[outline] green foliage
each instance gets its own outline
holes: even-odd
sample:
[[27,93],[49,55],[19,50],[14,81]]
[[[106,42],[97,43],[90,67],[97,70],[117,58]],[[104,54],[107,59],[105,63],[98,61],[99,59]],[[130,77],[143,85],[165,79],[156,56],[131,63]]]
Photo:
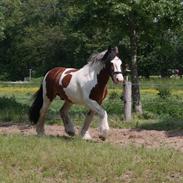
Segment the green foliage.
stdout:
[[24,79],[28,74],[28,69],[32,67],[34,75],[43,75],[49,69],[56,66],[79,67],[85,64],[88,57],[92,52],[104,50],[109,45],[119,45],[122,54],[121,56],[124,61],[129,63],[131,54],[132,40],[131,29],[135,30],[137,37],[136,43],[138,47],[138,55],[139,71],[141,75],[148,76],[152,74],[157,74],[166,75],[167,68],[183,68],[182,63],[182,52],[183,48],[182,41],[183,37],[182,18],[182,6],[180,0],[170,1],[158,1],[138,0],[128,1],[126,0],[122,2],[118,0],[110,1],[92,0],[87,2],[82,0],[77,1],[41,0],[26,0],[28,1],[18,0],[14,1],[8,0],[2,0],[0,4],[0,71],[1,79],[6,79],[17,80]]
[[3,121],[11,121],[22,122],[26,120],[27,122],[27,116],[28,106],[17,102],[15,98],[16,97],[9,97],[11,98],[4,97],[0,97],[0,120]]
[[4,17],[2,13],[2,12],[1,8],[2,9],[0,4],[0,39],[1,41],[4,37],[4,28],[5,24],[4,21]]
[[[144,106],[144,113],[140,116],[133,114],[133,119],[131,122],[127,123],[123,121],[123,101],[121,101],[121,88],[114,88],[111,84],[109,91],[109,93],[103,104],[104,109],[108,112],[108,118],[110,126],[116,128],[141,128],[150,129],[165,130],[182,129],[183,127],[182,119],[183,119],[183,107],[179,107],[183,105],[182,89],[180,86],[183,80],[177,80],[171,79],[167,80],[163,80],[164,85],[169,85],[173,82],[171,96],[164,99],[157,96],[156,90],[148,92],[147,87],[151,86],[153,87],[155,82],[161,84],[160,79],[154,79],[150,80],[142,80],[142,102]],[[0,91],[0,121],[23,122],[27,122],[28,118],[27,114],[28,108],[31,104],[32,101],[30,100],[33,94],[32,87],[38,87],[40,83],[41,78],[36,78],[38,79],[33,79],[33,83],[21,84],[0,83],[0,89],[6,88],[5,92]],[[55,99],[51,105],[47,116],[45,121],[49,124],[53,124],[56,123],[63,126],[62,120],[60,118],[59,111],[64,102],[57,98]],[[76,126],[82,126],[85,116],[88,111],[88,109],[83,106],[75,105],[70,109],[70,115]],[[97,115],[92,122],[92,127],[98,127],[99,119]],[[14,86],[20,88],[24,88],[23,93],[15,92],[13,88]],[[145,88],[145,92],[143,91]]]
[[112,100],[119,100],[121,98],[120,93],[116,91],[111,91],[113,92],[109,93],[109,99]]
[[[182,108],[179,106],[183,105],[183,100],[174,96],[166,98],[167,96],[165,95],[166,97],[164,98],[159,98],[159,97],[152,100],[148,102],[147,100],[144,104],[144,106],[145,110],[153,113],[159,116],[159,118],[164,118],[164,117],[172,119],[183,119],[183,115]],[[164,97],[164,95],[162,96]]]
[[[120,94],[119,90],[117,91],[113,91],[108,94],[109,95],[105,101],[104,101],[103,105],[104,107],[107,111],[109,113],[112,115],[116,115],[120,114],[123,110],[123,101],[121,99],[121,92]],[[123,115],[119,116],[121,118],[122,116]]]
[[161,86],[157,89],[158,91],[158,93],[156,94],[158,94],[160,98],[165,99],[169,98],[170,96],[171,98],[171,89],[167,86]]

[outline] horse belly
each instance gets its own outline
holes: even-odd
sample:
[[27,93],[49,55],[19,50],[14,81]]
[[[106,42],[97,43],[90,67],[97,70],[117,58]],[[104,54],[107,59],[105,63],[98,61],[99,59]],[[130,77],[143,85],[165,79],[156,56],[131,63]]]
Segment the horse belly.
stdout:
[[96,76],[92,76],[91,78],[91,73],[89,76],[88,72],[84,73],[85,72],[81,72],[82,70],[75,73],[73,73],[71,78],[70,76],[69,84],[64,89],[65,94],[66,94],[69,99],[70,100],[74,103],[79,104],[83,104],[85,105],[87,99],[89,99],[89,95],[92,89],[97,83],[97,78]]
[[86,99],[89,99],[89,95],[91,90],[95,84],[96,82],[92,81],[94,82],[88,81],[84,81],[83,79],[82,83],[80,78],[80,80],[76,78],[72,78],[70,83],[67,88],[64,89],[65,92],[68,97],[72,102],[77,104],[81,104],[85,105],[86,101]]
[[83,98],[79,90],[70,88],[66,88],[64,89],[65,93],[69,99],[71,101],[73,102],[71,103],[79,104],[83,104],[84,103]]
[[64,89],[65,94],[66,94],[70,101],[72,101],[72,103],[79,104],[83,104],[83,98],[82,93],[77,83],[74,79],[71,79],[70,84],[65,88]]

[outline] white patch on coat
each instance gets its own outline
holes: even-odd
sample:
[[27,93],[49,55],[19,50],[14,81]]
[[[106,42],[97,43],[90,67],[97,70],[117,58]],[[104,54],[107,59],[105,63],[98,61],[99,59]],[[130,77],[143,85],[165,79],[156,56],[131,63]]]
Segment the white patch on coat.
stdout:
[[[89,96],[92,89],[97,83],[97,76],[100,72],[105,66],[102,62],[98,62],[94,63],[89,63],[79,70],[70,74],[72,74],[72,77],[68,86],[66,87],[68,88],[64,88],[65,93],[70,100],[74,103],[83,104],[85,104],[86,99],[89,99]],[[64,77],[64,73],[69,70],[66,69],[66,70],[62,75],[60,79],[60,85],[63,77]]]

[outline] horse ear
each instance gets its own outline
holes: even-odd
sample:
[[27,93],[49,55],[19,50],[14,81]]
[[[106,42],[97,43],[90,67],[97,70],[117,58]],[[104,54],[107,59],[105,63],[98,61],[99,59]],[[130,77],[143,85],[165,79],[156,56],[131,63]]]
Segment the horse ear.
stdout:
[[117,46],[116,45],[115,50],[116,55],[119,55],[119,51]]
[[112,49],[111,44],[108,48],[108,52],[111,52]]
[[108,57],[108,56],[111,52],[112,51],[112,47],[110,46],[109,45],[108,49],[104,55],[102,59],[102,61],[105,61]]

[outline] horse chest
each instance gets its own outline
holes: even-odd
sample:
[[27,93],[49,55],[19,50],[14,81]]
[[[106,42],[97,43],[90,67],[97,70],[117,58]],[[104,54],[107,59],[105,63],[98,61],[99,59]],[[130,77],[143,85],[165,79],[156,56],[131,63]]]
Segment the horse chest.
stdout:
[[89,95],[89,98],[96,101],[97,101],[100,105],[106,96],[107,94],[107,86],[100,87],[102,86],[99,85],[95,85],[97,86],[93,87]]

